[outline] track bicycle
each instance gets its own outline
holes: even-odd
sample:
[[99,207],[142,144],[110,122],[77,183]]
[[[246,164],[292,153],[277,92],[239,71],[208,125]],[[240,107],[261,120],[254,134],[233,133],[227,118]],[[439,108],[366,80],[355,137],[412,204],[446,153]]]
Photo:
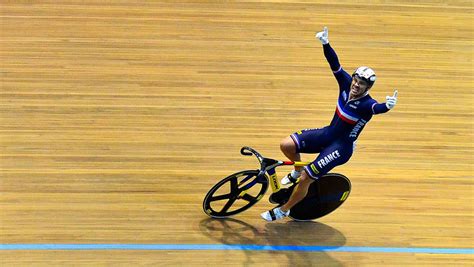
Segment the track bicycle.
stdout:
[[[203,202],[203,209],[206,214],[214,218],[226,218],[240,213],[248,209],[261,200],[268,188],[269,183],[272,190],[269,201],[280,206],[287,202],[293,190],[297,185],[298,181],[294,183],[288,188],[282,188],[276,172],[276,168],[282,166],[306,166],[312,162],[304,162],[282,161],[264,157],[258,152],[250,147],[242,147],[240,153],[246,156],[255,156],[260,164],[260,169],[246,170],[235,173],[223,179],[213,186],[206,195]],[[295,220],[299,220],[303,221],[316,219],[331,213],[346,201],[351,191],[351,185],[350,181],[346,176],[336,173],[329,173],[324,175],[311,184],[306,197],[291,209],[289,217]]]

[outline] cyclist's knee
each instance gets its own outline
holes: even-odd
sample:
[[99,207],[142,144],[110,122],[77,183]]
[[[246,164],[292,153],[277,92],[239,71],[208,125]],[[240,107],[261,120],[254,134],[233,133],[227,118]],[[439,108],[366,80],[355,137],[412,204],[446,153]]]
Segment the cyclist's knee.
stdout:
[[287,137],[281,141],[280,146],[281,151],[289,153],[296,153],[296,146],[292,138],[288,136],[289,137]]
[[306,172],[307,171],[302,171],[299,182],[305,184],[310,184],[315,181],[314,179],[309,176]]

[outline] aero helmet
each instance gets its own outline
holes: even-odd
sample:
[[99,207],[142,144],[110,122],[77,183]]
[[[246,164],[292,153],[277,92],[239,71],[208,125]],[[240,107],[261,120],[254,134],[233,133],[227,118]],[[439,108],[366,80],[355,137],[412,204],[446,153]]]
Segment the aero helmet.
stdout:
[[374,71],[370,68],[365,66],[361,66],[355,70],[352,76],[352,77],[356,76],[361,79],[367,82],[370,88],[373,85],[376,79],[376,76]]

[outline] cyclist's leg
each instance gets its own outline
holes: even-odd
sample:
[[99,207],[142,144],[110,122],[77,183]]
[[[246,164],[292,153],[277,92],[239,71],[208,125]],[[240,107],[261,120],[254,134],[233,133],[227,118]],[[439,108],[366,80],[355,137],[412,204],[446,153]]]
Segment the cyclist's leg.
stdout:
[[322,150],[316,159],[310,164],[304,167],[305,171],[311,178],[316,179],[327,173],[335,167],[341,165],[345,163],[349,160],[352,155],[353,151],[353,144],[352,142],[337,140]]
[[297,132],[290,135],[289,139],[291,139],[292,151],[296,153],[304,153],[313,154],[321,152],[323,148],[330,144],[331,138],[329,131],[327,126],[323,128],[311,129],[305,129]]
[[[281,150],[289,160],[293,161],[301,161],[300,153],[318,153],[322,148],[326,142],[327,132],[326,127],[319,129],[307,129],[296,132],[291,135],[283,140],[280,145]],[[287,175],[282,179],[282,184],[284,185],[296,182],[296,180],[301,174],[303,167],[295,166],[293,171]]]
[[303,172],[300,177],[299,183],[297,184],[292,193],[290,197],[286,203],[280,207],[283,212],[287,212],[289,210],[295,205],[304,199],[304,198],[307,194],[310,184],[315,181],[314,179],[310,178],[308,174],[305,172]]
[[353,144],[348,142],[341,142],[337,141],[322,150],[314,162],[305,167],[299,183],[295,188],[287,203],[286,203],[280,208],[284,212],[289,210],[306,196],[310,184],[323,175],[327,173],[336,166],[346,163],[352,155],[353,149]]
[[[288,135],[280,144],[280,148],[283,153],[289,160],[294,161],[301,161],[301,158],[300,153],[297,152],[296,144],[294,140],[289,136]],[[300,171],[303,167],[295,167],[295,171],[296,170]]]

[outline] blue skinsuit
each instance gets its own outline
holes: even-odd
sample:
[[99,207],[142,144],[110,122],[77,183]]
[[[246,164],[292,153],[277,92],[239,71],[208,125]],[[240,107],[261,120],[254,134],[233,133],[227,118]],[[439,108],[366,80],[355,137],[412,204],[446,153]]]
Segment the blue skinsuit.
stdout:
[[384,113],[389,110],[384,103],[379,105],[368,93],[359,98],[348,101],[352,77],[341,66],[335,52],[329,44],[325,44],[323,48],[325,56],[330,66],[339,85],[339,95],[334,116],[330,124],[326,127],[315,129],[306,129],[295,133],[291,135],[296,145],[297,153],[319,153],[318,157],[310,164],[304,168],[309,176],[316,179],[327,173],[336,166],[346,163],[352,155],[355,142],[365,126],[370,120],[374,114]]

